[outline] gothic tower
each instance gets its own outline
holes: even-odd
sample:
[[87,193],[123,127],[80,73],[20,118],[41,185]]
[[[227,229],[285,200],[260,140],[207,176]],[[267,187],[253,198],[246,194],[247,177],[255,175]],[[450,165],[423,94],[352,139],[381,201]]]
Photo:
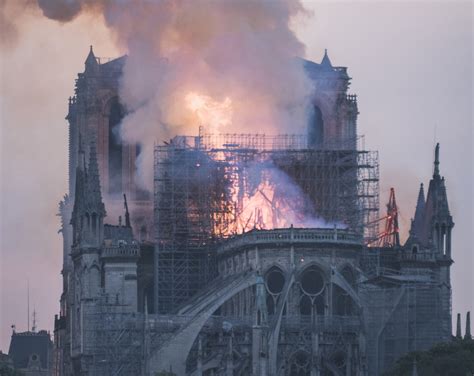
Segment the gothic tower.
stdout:
[[[135,222],[131,224],[143,240],[151,240],[152,234],[152,207],[150,193],[138,183],[136,163],[140,150],[140,146],[136,144],[128,144],[121,139],[120,132],[120,125],[126,114],[126,109],[120,99],[120,81],[123,67],[126,61],[126,56],[104,62],[95,56],[91,46],[89,53],[85,61],[85,69],[83,73],[79,73],[76,81],[75,94],[69,101],[69,110],[66,118],[69,123],[69,194],[73,200],[75,193],[75,170],[79,163],[79,146],[80,140],[87,145],[93,140],[96,142],[98,170],[102,179],[102,184],[104,199],[111,214],[118,216],[122,203],[122,194],[126,194],[130,201],[130,210]],[[85,151],[87,159],[89,151]]]
[[106,214],[105,207],[102,199],[96,151],[94,142],[92,142],[89,151],[89,164],[85,165],[85,155],[80,142],[79,149],[79,162],[76,169],[75,186],[75,197],[71,220],[71,224],[73,228],[73,235],[71,253],[73,267],[71,271],[70,288],[70,302],[71,336],[72,340],[71,347],[71,355],[73,367],[77,369],[87,369],[88,357],[84,344],[88,342],[88,336],[91,331],[89,327],[90,323],[84,319],[84,315],[94,309],[96,300],[100,293],[101,279],[100,253],[104,235],[103,228],[103,221]]
[[420,188],[414,218],[411,225],[410,234],[405,246],[406,250],[411,253],[411,259],[415,261],[417,267],[425,267],[429,265],[432,273],[436,278],[439,301],[440,323],[443,339],[448,340],[451,335],[451,293],[450,268],[453,262],[451,255],[452,241],[452,231],[454,224],[449,208],[444,177],[440,176],[440,147],[439,142],[435,148],[434,166],[432,178],[429,183],[427,195],[425,201],[423,183]]
[[326,50],[323,58],[320,64],[309,61],[304,61],[304,68],[314,87],[313,107],[309,110],[311,115],[308,126],[308,140],[309,146],[318,149],[322,148],[331,150],[344,149],[356,149],[358,107],[357,106],[357,96],[348,94],[347,92],[350,85],[350,77],[348,76],[346,67],[337,67],[333,66]]

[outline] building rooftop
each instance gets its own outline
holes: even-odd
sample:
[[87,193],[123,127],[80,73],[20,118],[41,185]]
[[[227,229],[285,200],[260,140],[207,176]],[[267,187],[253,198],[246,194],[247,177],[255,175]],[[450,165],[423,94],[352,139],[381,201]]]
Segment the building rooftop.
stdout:
[[49,334],[44,330],[37,332],[13,332],[12,335],[9,350],[9,355],[13,361],[14,367],[17,369],[27,368],[30,360],[36,361],[38,356],[42,368],[47,369],[48,367],[49,358],[51,355],[52,342]]

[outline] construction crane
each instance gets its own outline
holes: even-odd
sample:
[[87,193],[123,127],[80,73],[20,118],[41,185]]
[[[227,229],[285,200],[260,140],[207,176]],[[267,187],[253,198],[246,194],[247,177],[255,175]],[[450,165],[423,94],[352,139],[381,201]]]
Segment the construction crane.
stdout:
[[131,226],[130,220],[130,216],[128,208],[127,199],[125,192],[123,195],[124,199],[125,218],[125,226],[130,228]]
[[387,205],[387,215],[376,220],[368,224],[373,224],[385,220],[385,224],[383,232],[379,233],[375,239],[371,239],[367,244],[367,246],[372,247],[396,247],[400,246],[399,230],[398,219],[398,208],[396,203],[395,192],[394,188],[390,188],[390,194],[389,201]]

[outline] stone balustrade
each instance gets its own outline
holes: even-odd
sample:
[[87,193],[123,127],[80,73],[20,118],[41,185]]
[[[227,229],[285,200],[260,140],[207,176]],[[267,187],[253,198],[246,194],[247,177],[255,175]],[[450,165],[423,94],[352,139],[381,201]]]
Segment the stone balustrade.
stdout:
[[363,239],[358,235],[346,229],[322,229],[300,228],[284,228],[286,229],[264,230],[254,230],[250,232],[236,236],[223,242],[218,248],[218,253],[222,254],[228,251],[236,248],[256,245],[273,244],[277,244],[287,243],[288,245],[295,244],[342,244],[360,246],[363,244]]

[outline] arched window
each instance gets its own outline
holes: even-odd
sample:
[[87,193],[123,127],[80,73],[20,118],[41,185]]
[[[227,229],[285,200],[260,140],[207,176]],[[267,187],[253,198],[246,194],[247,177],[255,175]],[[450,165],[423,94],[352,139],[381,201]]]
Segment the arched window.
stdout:
[[96,213],[92,213],[91,219],[92,219],[91,223],[92,229],[92,233],[95,237],[97,234],[97,230],[98,226],[97,219],[97,215]]
[[285,282],[285,278],[283,272],[280,268],[276,267],[272,267],[266,274],[265,278],[266,282],[266,286],[269,293],[275,295],[277,295],[281,293],[284,287]]
[[109,146],[108,151],[109,173],[109,194],[120,194],[123,192],[122,185],[122,144],[120,138],[119,130],[120,124],[124,116],[124,111],[122,106],[119,102],[118,98],[114,98],[111,102],[110,107],[108,121],[109,119],[108,130],[109,130],[108,135]]
[[290,357],[289,374],[292,376],[310,376],[311,372],[311,359],[310,354],[303,350],[299,350],[294,354]]
[[86,227],[89,232],[90,229],[90,218],[89,213],[87,213],[85,214],[86,222]]
[[92,265],[89,270],[89,286],[90,292],[92,296],[96,296],[98,293],[99,289],[101,285],[101,275],[100,268],[96,265]]
[[324,125],[322,113],[319,107],[315,105],[312,109],[309,118],[308,141],[310,147],[316,148],[320,148],[324,140]]
[[312,314],[312,310],[314,309],[313,313],[319,316],[324,315],[324,295],[320,295],[312,299],[312,298],[305,294],[303,294],[301,298],[300,303],[299,309],[302,316],[309,316]]
[[309,266],[311,267],[306,268],[302,274],[300,280],[300,284],[302,289],[304,293],[311,296],[315,296],[321,294],[325,287],[324,275],[318,268],[314,266]]

